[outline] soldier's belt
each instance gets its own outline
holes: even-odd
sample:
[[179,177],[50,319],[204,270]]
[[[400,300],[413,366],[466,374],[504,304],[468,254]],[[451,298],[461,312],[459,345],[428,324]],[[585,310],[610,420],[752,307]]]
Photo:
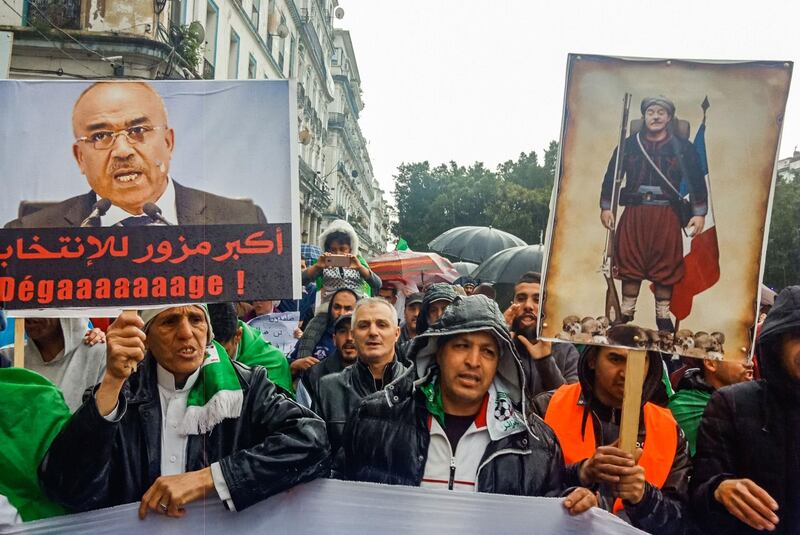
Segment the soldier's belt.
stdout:
[[624,206],[649,205],[654,206],[666,206],[670,205],[672,200],[666,195],[648,191],[644,192],[628,192],[622,191],[620,194],[620,204]]

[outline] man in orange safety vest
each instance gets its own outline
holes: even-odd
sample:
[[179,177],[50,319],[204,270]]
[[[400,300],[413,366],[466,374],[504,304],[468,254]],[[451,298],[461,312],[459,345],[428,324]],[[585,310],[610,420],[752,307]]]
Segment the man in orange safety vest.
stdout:
[[[620,418],[624,392],[625,372],[628,350],[617,347],[588,346],[581,356],[578,366],[579,383],[564,385],[554,391],[541,394],[534,401],[535,408],[557,435],[565,457],[568,484],[592,488],[601,494],[600,504],[644,531],[656,535],[683,533],[687,515],[688,481],[691,465],[685,437],[668,409],[651,401],[663,386],[661,357],[658,352],[648,350],[636,455],[632,455],[618,448]],[[612,327],[608,334],[610,344],[631,347],[640,347],[647,338],[647,332],[631,324]]]

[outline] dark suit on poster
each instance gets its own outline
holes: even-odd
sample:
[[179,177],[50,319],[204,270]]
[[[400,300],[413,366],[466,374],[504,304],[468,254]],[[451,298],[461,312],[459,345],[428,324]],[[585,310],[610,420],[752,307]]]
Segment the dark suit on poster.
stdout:
[[[223,197],[181,185],[174,181],[176,211],[179,225],[261,224],[266,224],[267,220],[261,208],[249,200],[240,200]],[[77,227],[90,214],[97,199],[94,191],[79,195],[6,223],[5,228]]]

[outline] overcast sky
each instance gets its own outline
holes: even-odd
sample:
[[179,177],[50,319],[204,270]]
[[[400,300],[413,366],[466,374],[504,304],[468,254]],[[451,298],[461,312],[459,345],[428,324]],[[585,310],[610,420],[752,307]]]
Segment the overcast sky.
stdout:
[[[359,123],[366,138],[376,177],[387,194],[393,190],[393,177],[399,163],[429,160],[432,165],[453,160],[465,166],[479,160],[491,167],[534,149],[540,154],[550,141],[559,138],[567,54],[571,52],[644,57],[731,60],[800,60],[800,0],[723,1],[683,0],[614,0],[607,2],[566,0],[546,2],[535,0],[406,0],[400,3],[383,0],[339,0],[346,13],[336,26],[350,30],[361,77],[365,107]],[[780,157],[788,157],[800,142],[800,88],[795,87],[789,96]]]

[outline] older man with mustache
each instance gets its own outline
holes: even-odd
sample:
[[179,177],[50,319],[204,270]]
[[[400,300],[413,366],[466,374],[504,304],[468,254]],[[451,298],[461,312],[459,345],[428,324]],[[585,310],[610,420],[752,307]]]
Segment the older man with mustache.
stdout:
[[272,495],[328,472],[329,449],[323,420],[285,396],[267,378],[264,367],[250,368],[229,358],[224,348],[214,341],[206,306],[189,305],[142,311],[141,316],[131,311],[122,313],[109,328],[107,340],[107,363],[105,375],[53,442],[40,467],[41,482],[46,494],[71,512],[85,511],[142,500],[139,513],[143,519],[149,510],[174,517],[184,516],[186,504],[215,493],[230,510],[241,510]]
[[[616,150],[610,159],[602,184],[600,199],[600,221],[605,228],[615,231],[615,277],[621,280],[622,297],[620,322],[633,321],[642,281],[647,280],[654,284],[656,325],[659,331],[675,332],[669,311],[673,287],[684,276],[682,227],[686,227],[688,236],[697,236],[703,230],[708,209],[708,192],[697,152],[690,141],[678,135],[673,129],[676,107],[671,100],[663,96],[645,97],[640,105],[643,127],[625,140],[622,166],[625,176],[625,186],[619,191],[619,205],[626,207],[617,222],[612,211],[612,200],[615,176]],[[688,189],[690,201],[687,208],[689,219],[682,222],[683,187]]]

